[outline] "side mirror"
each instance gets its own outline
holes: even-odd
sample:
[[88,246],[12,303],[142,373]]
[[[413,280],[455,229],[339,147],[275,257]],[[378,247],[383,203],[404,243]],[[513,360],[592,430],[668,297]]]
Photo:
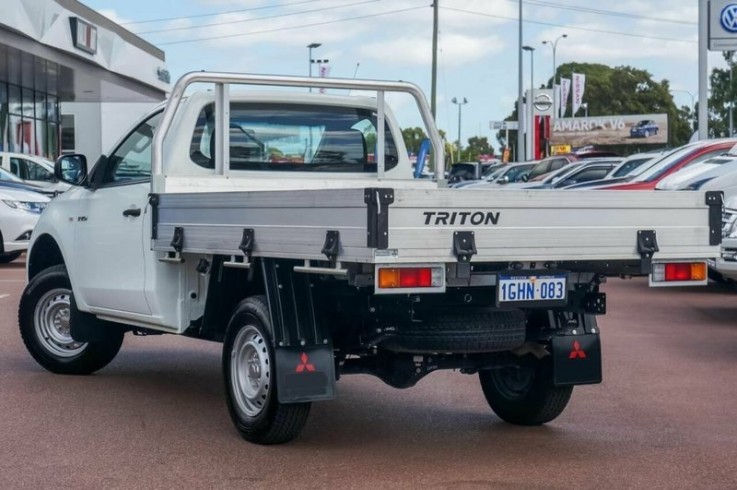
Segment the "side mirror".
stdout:
[[509,183],[509,176],[506,175],[497,180],[497,183],[501,184],[505,184]]
[[528,174],[524,174],[519,178],[524,182],[528,182],[529,178],[529,176]]
[[81,184],[85,179],[87,175],[87,160],[85,156],[80,154],[69,154],[60,156],[55,162],[54,169],[54,174],[55,178],[62,182],[77,186]]

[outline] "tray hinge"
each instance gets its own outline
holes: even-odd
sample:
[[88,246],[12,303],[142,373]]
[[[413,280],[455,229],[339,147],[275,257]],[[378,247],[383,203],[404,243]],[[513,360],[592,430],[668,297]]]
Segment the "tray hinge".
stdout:
[[175,227],[173,237],[170,245],[174,250],[174,252],[167,252],[166,256],[158,259],[160,262],[177,263],[181,263],[185,261],[181,256],[181,252],[183,248],[184,236],[184,231],[183,227]]
[[322,254],[326,256],[331,263],[335,263],[340,251],[340,235],[339,231],[335,230],[327,230],[325,240],[322,250]]
[[158,230],[159,212],[158,207],[160,199],[158,194],[149,194],[149,204],[151,207],[151,227],[152,225],[151,234],[151,238],[154,240],[158,238]]
[[453,252],[459,262],[470,262],[472,256],[478,253],[475,244],[474,232],[470,231],[456,231],[453,235]]
[[652,258],[655,252],[659,251],[655,230],[638,230],[637,235],[637,250],[641,257],[640,268],[640,274],[650,274],[652,267]]
[[705,194],[705,202],[709,207],[709,245],[720,245],[722,240],[721,228],[722,224],[723,202],[723,191],[707,191]]
[[384,249],[388,249],[389,205],[394,202],[394,190],[390,188],[366,188],[364,191],[364,201],[367,205],[367,247],[371,248]]

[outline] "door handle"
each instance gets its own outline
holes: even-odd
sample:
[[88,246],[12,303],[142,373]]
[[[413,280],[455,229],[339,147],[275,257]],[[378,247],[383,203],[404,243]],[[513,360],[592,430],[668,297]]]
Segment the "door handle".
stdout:
[[141,212],[141,208],[131,208],[124,210],[123,213],[122,213],[124,217],[136,217],[140,216]]

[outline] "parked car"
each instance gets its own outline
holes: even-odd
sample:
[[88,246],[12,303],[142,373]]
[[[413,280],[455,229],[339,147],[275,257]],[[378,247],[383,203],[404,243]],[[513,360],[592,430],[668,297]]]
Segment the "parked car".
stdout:
[[559,156],[555,156],[546,158],[542,160],[531,169],[527,175],[525,181],[531,181],[542,180],[545,176],[566,166],[577,160],[577,158],[573,155],[563,155]]
[[[724,195],[725,208],[728,201],[733,198],[737,198],[737,170],[729,173],[719,176],[705,182],[700,186],[699,190],[705,190],[703,191],[713,190],[722,191]],[[737,209],[737,200],[734,204],[733,209]]]
[[9,188],[27,191],[28,192],[32,192],[39,193],[51,198],[56,197],[57,192],[26,182],[9,172],[1,168],[0,169],[0,188]]
[[448,172],[446,176],[449,184],[453,184],[464,181],[473,180],[478,180],[500,166],[492,163],[464,162],[460,162],[453,165]]
[[662,179],[686,167],[722,154],[728,152],[737,142],[736,138],[700,141],[680,147],[655,162],[639,175],[628,182],[611,185],[604,185],[595,188],[609,190],[653,190]]
[[2,152],[0,155],[0,167],[11,173],[26,182],[44,188],[57,194],[65,191],[69,189],[70,185],[59,181],[54,175],[54,163],[42,157],[18,153]]
[[603,179],[597,180],[591,180],[566,187],[566,189],[590,189],[601,186],[628,182],[644,171],[656,160],[667,153],[664,151],[660,151],[650,154],[636,154],[626,158],[618,165],[611,170]]
[[561,177],[582,165],[582,162],[572,162],[566,166],[544,175],[540,180],[528,181],[522,181],[504,186],[504,189],[540,189],[545,188]]
[[647,138],[652,135],[657,135],[659,130],[659,126],[652,120],[641,120],[633,126],[630,130],[630,137],[635,138]]
[[41,213],[50,199],[38,193],[5,187],[0,187],[0,264],[8,263],[16,259],[27,249],[32,232]]
[[509,164],[502,167],[493,172],[487,179],[479,181],[469,181],[458,183],[453,187],[457,188],[487,187],[488,185],[499,186],[521,181],[520,177],[535,166],[537,162],[524,162],[520,163]]
[[556,172],[549,174],[541,182],[528,182],[519,186],[518,188],[533,189],[560,189],[572,185],[590,180],[595,180],[600,179],[613,169],[617,164],[619,160],[601,160],[595,159],[585,161],[575,162],[563,168]]
[[653,161],[663,155],[665,153],[661,151],[655,153],[640,153],[628,156],[616,167],[612,171],[606,178],[614,178],[625,177],[636,169],[643,165]]
[[686,167],[670,175],[659,182],[656,187],[657,190],[699,190],[703,184],[719,176],[730,174],[737,171],[737,155],[725,155],[711,158],[706,160]]

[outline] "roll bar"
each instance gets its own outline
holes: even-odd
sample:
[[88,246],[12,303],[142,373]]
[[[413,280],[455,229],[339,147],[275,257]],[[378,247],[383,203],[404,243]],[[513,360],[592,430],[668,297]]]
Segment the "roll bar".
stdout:
[[[191,85],[197,83],[215,83],[215,102],[216,106],[215,133],[217,138],[215,142],[215,166],[216,174],[226,174],[229,169],[229,145],[230,131],[224,129],[229,127],[229,84],[245,85],[364,90],[377,92],[377,127],[382,128],[385,115],[385,107],[384,96],[385,92],[408,93],[413,97],[419,110],[433,148],[435,173],[439,186],[444,186],[444,148],[425,96],[418,86],[409,82],[322,78],[213,72],[191,72],[180,77],[173,87],[165,108],[162,119],[154,135],[152,153],[152,185],[153,187],[163,174],[163,144],[186,89]],[[377,174],[379,179],[384,178],[385,162],[384,131],[377,129]]]

